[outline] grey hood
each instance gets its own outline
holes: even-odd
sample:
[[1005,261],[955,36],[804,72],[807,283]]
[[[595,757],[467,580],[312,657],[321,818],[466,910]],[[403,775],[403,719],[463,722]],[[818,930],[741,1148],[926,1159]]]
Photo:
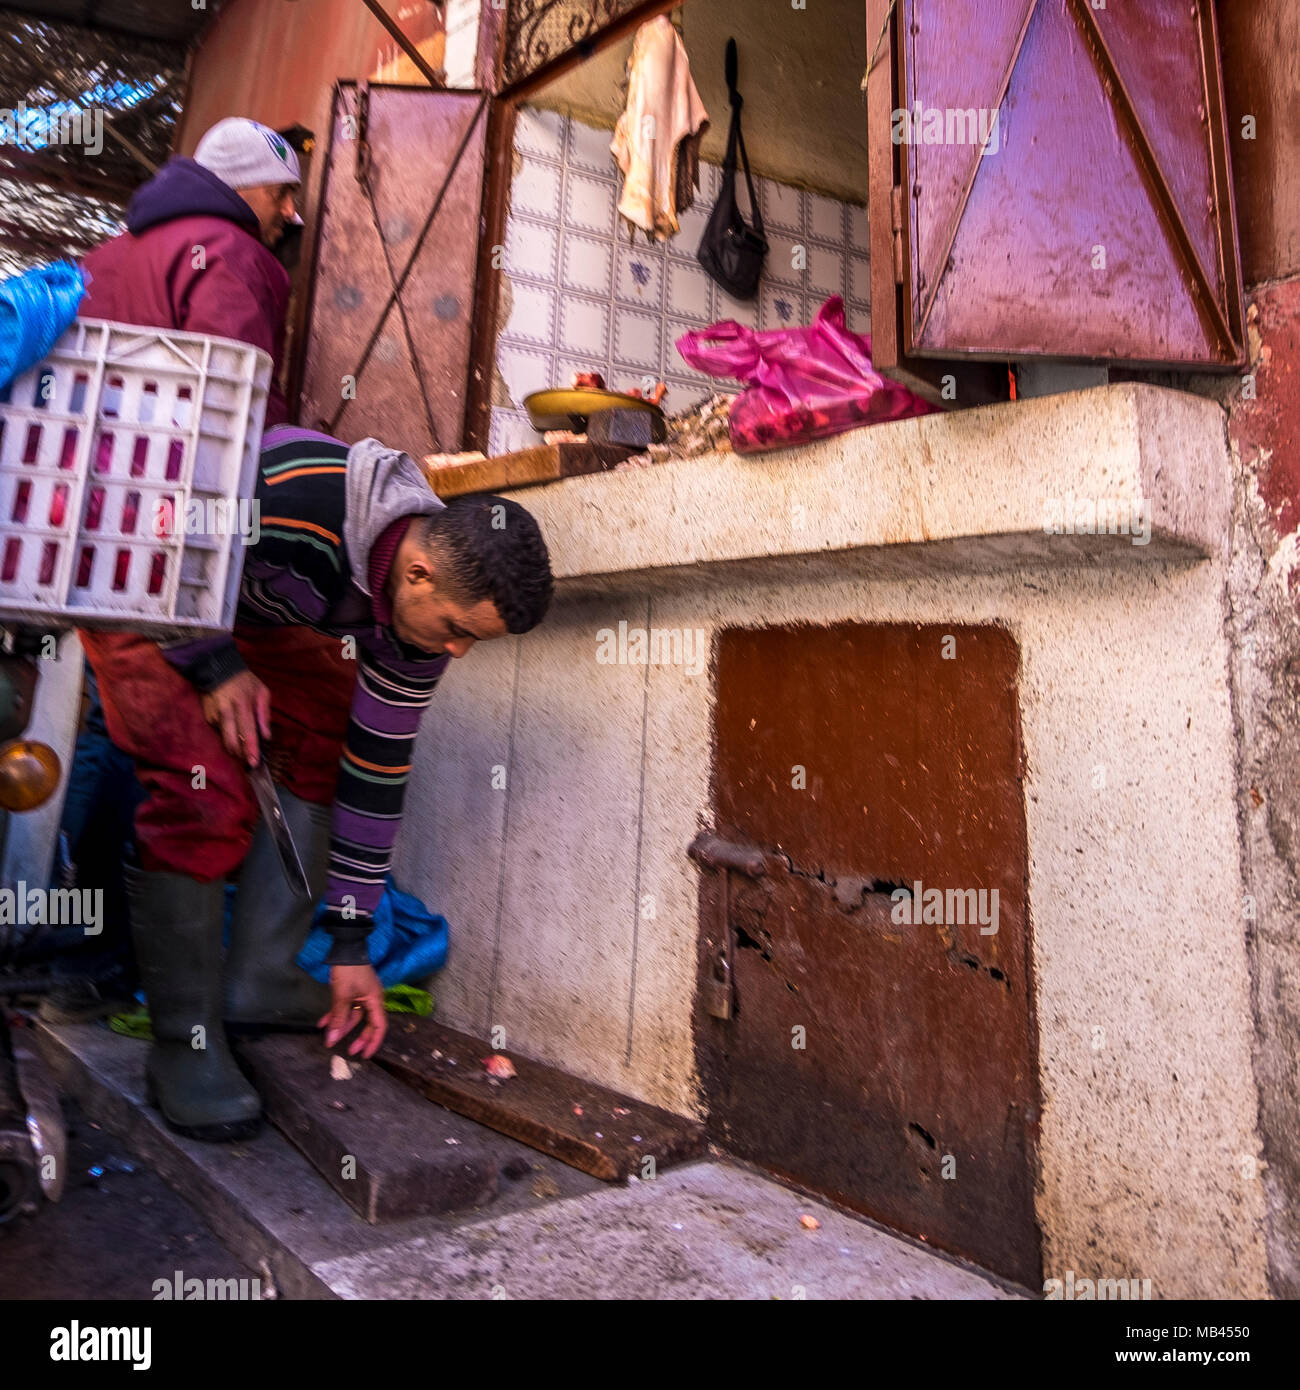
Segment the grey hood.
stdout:
[[445,509],[445,504],[434,494],[418,464],[406,453],[390,449],[374,438],[366,438],[351,446],[346,461],[346,487],[343,537],[353,582],[369,596],[369,555],[375,543],[389,525],[403,516],[414,514],[432,514]]

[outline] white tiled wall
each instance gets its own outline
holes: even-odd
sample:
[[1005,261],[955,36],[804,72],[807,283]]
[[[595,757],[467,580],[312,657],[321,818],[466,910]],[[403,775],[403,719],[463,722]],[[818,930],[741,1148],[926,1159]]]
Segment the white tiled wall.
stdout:
[[[703,271],[694,256],[718,192],[720,169],[702,163],[696,205],[680,217],[681,232],[668,243],[650,245],[640,233],[634,245],[616,210],[621,178],[609,149],[611,134],[550,112],[521,107],[514,140],[519,167],[512,184],[505,257],[513,304],[497,342],[497,361],[515,408],[493,410],[490,453],[498,454],[538,442],[521,403],[530,391],[569,383],[573,371],[599,370],[614,390],[663,379],[670,389],[664,406],[671,414],[736,383],[720,383],[687,367],[674,345],[680,334],[728,318],[762,329],[807,323],[830,294],[842,294],[851,330],[870,331],[866,209],[763,179],[756,180],[771,249],[758,299],[744,303],[728,297]],[[743,174],[737,182],[743,211],[749,213]],[[794,269],[801,246],[804,268]]]

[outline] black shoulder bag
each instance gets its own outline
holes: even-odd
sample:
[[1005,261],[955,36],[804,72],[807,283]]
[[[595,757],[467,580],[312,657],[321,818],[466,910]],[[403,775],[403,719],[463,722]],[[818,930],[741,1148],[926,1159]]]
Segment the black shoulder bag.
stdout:
[[[728,143],[722,171],[722,185],[718,200],[703,234],[696,258],[711,277],[736,299],[747,300],[756,297],[764,262],[769,249],[741,129],[743,98],[737,90],[738,58],[736,40],[728,39],[726,54],[726,76],[732,111]],[[737,150],[743,162],[754,223],[753,229],[746,225],[738,207],[736,194]]]

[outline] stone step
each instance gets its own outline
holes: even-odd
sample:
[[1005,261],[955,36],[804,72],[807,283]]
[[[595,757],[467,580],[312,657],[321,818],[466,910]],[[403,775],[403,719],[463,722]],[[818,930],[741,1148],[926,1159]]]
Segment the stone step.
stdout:
[[499,1192],[502,1162],[518,1162],[519,1155],[504,1153],[499,1135],[443,1107],[423,1099],[371,1062],[354,1060],[324,1051],[319,1036],[279,1035],[241,1043],[236,1050],[263,1099],[268,1119],[308,1160],[331,1187],[366,1221],[373,1223],[489,1205]]
[[[144,1061],[149,1043],[120,1036],[94,1024],[53,1026],[41,1023],[36,1032],[60,1091],[77,1097],[88,1117],[115,1135],[193,1205],[232,1252],[289,1298],[330,1298],[339,1296],[319,1273],[321,1266],[408,1239],[439,1240],[462,1223],[478,1220],[486,1209],[472,1207],[455,1213],[404,1218],[377,1227],[362,1219],[322,1178],[304,1156],[271,1125],[242,1144],[208,1144],[175,1135],[144,1099]],[[491,1208],[500,1214],[591,1191],[601,1186],[595,1179],[485,1129],[482,1141],[500,1155],[498,1167],[521,1175],[502,1182]]]
[[77,1096],[88,1116],[115,1134],[202,1213],[217,1236],[280,1297],[371,1299],[1002,1299],[1022,1297],[984,1272],[952,1261],[737,1165],[711,1158],[687,1164],[649,1180],[612,1186],[495,1133],[485,1132],[484,1145],[499,1144],[503,1170],[512,1159],[531,1163],[530,1174],[501,1183],[497,1198],[486,1207],[372,1224],[360,1218],[285,1138],[271,1126],[241,1145],[205,1144],[175,1136],[142,1098],[145,1044],[93,1025],[40,1026],[41,1044],[62,1089]]

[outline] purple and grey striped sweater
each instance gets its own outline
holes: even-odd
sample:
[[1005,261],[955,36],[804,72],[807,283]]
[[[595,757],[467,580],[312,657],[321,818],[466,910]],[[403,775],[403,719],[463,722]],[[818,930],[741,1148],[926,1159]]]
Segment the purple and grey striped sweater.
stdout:
[[[432,656],[402,642],[388,625],[384,595],[371,595],[369,557],[380,537],[403,516],[433,513],[443,508],[412,459],[369,440],[352,447],[324,434],[282,425],[264,434],[255,494],[260,516],[260,538],[246,553],[237,617],[239,626],[300,625],[355,642],[358,667],[333,814],[329,879],[326,897],[327,925],[334,938],[328,961],[332,964],[367,964],[366,940],[391,862],[420,718],[451,657]],[[204,693],[245,668],[241,655],[229,635],[163,645],[163,656]]]

